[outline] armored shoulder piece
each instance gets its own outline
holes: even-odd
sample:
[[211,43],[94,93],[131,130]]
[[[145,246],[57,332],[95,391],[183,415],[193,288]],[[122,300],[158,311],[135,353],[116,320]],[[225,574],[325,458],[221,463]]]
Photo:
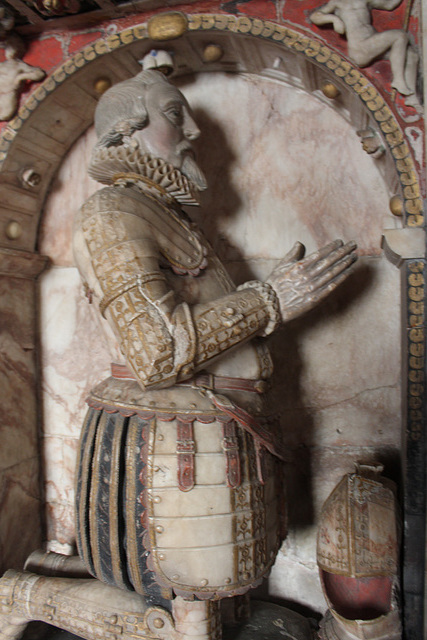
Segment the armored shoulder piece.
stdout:
[[257,335],[268,335],[279,322],[279,310],[274,292],[269,285],[257,282],[249,283],[235,291],[208,303],[198,304],[191,308],[179,299],[171,288],[159,263],[165,259],[176,273],[197,273],[207,265],[203,243],[173,208],[169,209],[151,197],[132,189],[109,187],[94,194],[80,210],[75,223],[89,257],[87,266],[81,260],[79,267],[89,286],[98,290],[100,295],[99,308],[112,327],[123,354],[143,388],[170,386],[178,380],[190,377],[195,368],[202,368],[207,361]]

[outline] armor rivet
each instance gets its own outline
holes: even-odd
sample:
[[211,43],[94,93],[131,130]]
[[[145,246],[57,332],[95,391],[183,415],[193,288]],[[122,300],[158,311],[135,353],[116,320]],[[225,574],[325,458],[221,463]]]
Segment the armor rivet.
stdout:
[[159,466],[155,466],[154,468],[154,472],[158,472],[160,471],[160,467]]
[[112,624],[116,624],[118,620],[118,619],[117,615],[112,615],[110,618],[109,622]]
[[225,584],[229,584],[231,583],[231,579],[229,578],[227,578],[224,580]]
[[156,531],[156,532],[161,533],[165,530],[164,529],[161,525],[158,525],[155,527]]
[[163,628],[165,623],[164,622],[161,618],[155,618],[153,622],[153,626],[158,629],[159,629]]
[[172,580],[176,580],[175,581],[179,579],[180,576],[177,574],[176,574],[172,576]]
[[202,587],[207,585],[208,584],[208,580],[206,579],[202,579],[200,582],[200,584]]
[[153,502],[157,504],[161,502],[161,498],[160,496],[156,496],[153,498]]
[[166,557],[164,553],[160,553],[159,552],[158,557],[160,560],[165,560]]
[[164,441],[164,435],[162,434],[158,434],[158,441]]
[[189,407],[190,409],[194,409],[198,406],[194,403],[189,403]]
[[225,309],[225,313],[230,316],[234,314],[235,313],[235,309],[231,307],[229,307]]

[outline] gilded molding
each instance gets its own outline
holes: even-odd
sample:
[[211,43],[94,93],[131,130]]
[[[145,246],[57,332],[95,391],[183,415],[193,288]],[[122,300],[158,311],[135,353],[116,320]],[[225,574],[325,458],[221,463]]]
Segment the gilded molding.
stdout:
[[[252,36],[282,44],[286,49],[305,56],[317,65],[322,66],[336,77],[339,83],[346,85],[358,96],[377,123],[383,134],[389,150],[392,155],[402,188],[407,226],[418,227],[424,225],[423,203],[413,160],[400,127],[393,113],[381,95],[360,70],[323,43],[285,26],[257,18],[219,14],[191,14],[184,17],[188,20],[188,32],[226,32]],[[76,72],[99,57],[149,37],[147,24],[142,24],[109,36],[88,46],[57,69],[34,91],[19,111],[17,116],[8,124],[0,139],[0,166],[5,159],[11,143],[24,123],[49,94]]]
[[183,13],[177,12],[168,12],[155,15],[148,22],[148,34],[150,39],[160,41],[171,40],[182,36],[187,31],[188,23],[187,17]]
[[[407,436],[411,447],[422,441],[424,432],[424,407],[425,385],[425,346],[426,342],[425,329],[425,261],[409,261],[407,271],[407,292],[408,300],[407,335],[408,400],[408,413]],[[416,499],[412,495],[412,500]]]

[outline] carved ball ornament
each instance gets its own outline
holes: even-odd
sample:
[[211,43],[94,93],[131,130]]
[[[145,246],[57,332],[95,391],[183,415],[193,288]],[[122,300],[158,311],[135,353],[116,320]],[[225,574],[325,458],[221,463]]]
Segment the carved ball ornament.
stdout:
[[219,45],[215,44],[208,44],[204,49],[203,54],[203,58],[204,62],[209,63],[216,62],[220,60],[223,56],[224,52],[223,48]]
[[22,234],[23,231],[21,225],[16,221],[12,220],[7,223],[5,232],[7,237],[11,240],[16,240],[20,238]]
[[107,91],[112,85],[112,83],[110,79],[106,77],[101,77],[97,79],[96,79],[94,83],[94,88],[97,94],[101,95]]
[[188,25],[188,21],[185,15],[179,12],[167,12],[169,13],[160,14],[155,16],[148,21],[148,35],[151,40],[161,41],[175,39],[180,37],[187,31]]
[[331,82],[326,82],[322,84],[321,89],[326,98],[332,99],[336,99],[340,94],[340,91],[336,85]]
[[389,206],[390,210],[393,215],[398,216],[402,216],[404,211],[403,202],[401,197],[397,195],[395,195],[390,199]]

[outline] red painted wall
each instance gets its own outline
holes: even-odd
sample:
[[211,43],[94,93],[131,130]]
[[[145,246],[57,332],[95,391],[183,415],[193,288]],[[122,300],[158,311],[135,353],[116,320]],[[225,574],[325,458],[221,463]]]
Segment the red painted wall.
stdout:
[[[230,0],[223,2],[218,0],[202,1],[191,4],[184,3],[172,8],[187,13],[229,13],[271,20],[281,24],[288,23],[295,29],[310,33],[316,38],[325,42],[346,58],[347,46],[345,38],[334,32],[331,27],[317,27],[309,21],[310,13],[320,5],[319,0],[287,0],[280,2],[276,0]],[[46,30],[39,35],[27,40],[27,51],[23,60],[32,65],[41,67],[49,74],[69,57],[96,40],[111,34],[111,29],[119,31],[148,20],[151,16],[165,10],[161,9],[155,11],[141,13],[103,22],[91,27],[74,30]],[[403,124],[407,117],[417,122],[417,126],[422,126],[422,119],[418,118],[414,109],[405,105],[400,95],[392,96],[390,64],[385,60],[380,60],[364,69],[366,75],[382,94]],[[405,23],[405,15],[411,0],[403,0],[400,6],[392,12],[376,10],[372,12],[373,25],[379,31],[393,28],[402,29]],[[413,15],[409,21],[409,31],[414,42],[418,43],[420,26],[417,16]],[[24,87],[21,97],[21,104],[36,85]],[[4,60],[4,52],[0,50],[0,61]]]

